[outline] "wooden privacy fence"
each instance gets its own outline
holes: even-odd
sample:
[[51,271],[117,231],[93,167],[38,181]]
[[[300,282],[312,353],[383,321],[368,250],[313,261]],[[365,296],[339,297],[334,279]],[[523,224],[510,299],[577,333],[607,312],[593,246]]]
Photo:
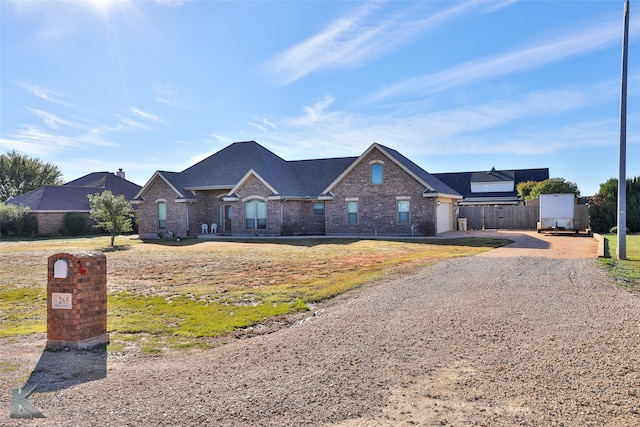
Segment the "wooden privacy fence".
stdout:
[[[523,230],[536,230],[539,219],[539,206],[460,206],[458,218],[467,218],[467,228],[471,230],[476,229],[500,229]],[[579,231],[588,228],[588,213],[586,205],[575,205],[575,214],[574,225]]]

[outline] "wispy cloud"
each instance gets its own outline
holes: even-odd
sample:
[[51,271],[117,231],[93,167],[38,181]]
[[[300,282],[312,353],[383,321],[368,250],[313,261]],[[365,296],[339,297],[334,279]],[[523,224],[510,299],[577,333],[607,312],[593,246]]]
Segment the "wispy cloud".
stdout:
[[[278,131],[267,134],[260,140],[264,143],[282,147],[291,159],[324,155],[327,151],[342,155],[354,155],[375,141],[391,146],[410,156],[415,155],[494,152],[521,154],[540,152],[540,138],[533,129],[518,136],[506,131],[511,125],[519,123],[519,129],[527,129],[526,123],[535,123],[543,120],[548,124],[544,131],[550,135],[561,136],[567,147],[611,144],[610,125],[616,119],[601,118],[592,122],[584,121],[580,123],[564,122],[556,128],[552,125],[559,116],[616,99],[619,89],[616,81],[586,86],[533,92],[508,100],[403,116],[357,114],[346,111],[330,110],[334,98],[326,97],[314,104],[303,108],[305,114],[277,121]],[[545,149],[556,150],[559,146],[554,143],[547,145]]]
[[51,113],[41,110],[29,107],[26,108],[35,115],[42,119],[44,123],[48,126],[53,129],[58,129],[62,126],[71,127],[81,127],[75,123],[61,118]]
[[423,18],[421,13],[415,13],[415,4],[411,4],[412,8],[398,12],[390,16],[388,11],[382,10],[382,2],[374,1],[356,9],[351,15],[337,20],[328,25],[323,31],[296,45],[277,56],[271,63],[273,70],[280,76],[283,83],[287,84],[315,71],[329,69],[352,68],[382,56],[395,47],[419,33],[453,18],[466,11],[477,6],[480,2],[471,2],[455,3],[455,6]]
[[169,7],[178,7],[183,5],[185,1],[181,0],[154,0],[155,2],[156,3],[162,6]]
[[516,3],[521,0],[504,0],[500,1],[488,2],[487,1],[488,7],[485,11],[485,13],[491,13],[510,6]]
[[143,111],[140,109],[136,107],[130,107],[129,110],[134,114],[137,116],[149,121],[161,123],[164,123],[164,121],[160,116],[147,112]]
[[565,59],[569,57],[604,48],[612,43],[619,43],[621,37],[620,22],[611,22],[600,26],[586,28],[581,32],[565,37],[545,42],[518,50],[477,60],[464,63],[441,71],[425,75],[382,89],[369,98],[369,101],[409,95],[416,96],[421,96],[444,91],[452,88],[509,74],[541,66],[548,63]]
[[189,110],[194,110],[193,106],[190,106],[188,102],[184,100],[177,89],[171,85],[165,84],[167,85],[162,85],[154,86],[153,91],[156,101],[160,103],[171,107],[184,109]]
[[54,103],[70,105],[60,99],[61,94],[49,89],[41,87],[37,85],[29,84],[18,80],[17,85],[24,89],[24,90],[41,99]]
[[148,126],[144,124],[129,118],[117,115],[117,116],[123,126],[130,128],[142,129],[152,131],[150,130],[154,130]]
[[30,154],[48,154],[56,152],[60,150],[84,148],[88,146],[114,146],[118,145],[105,139],[105,133],[112,129],[106,128],[95,128],[76,135],[64,135],[52,133],[35,126],[26,125],[15,131],[10,133],[7,138],[2,140],[2,145],[10,148],[14,148],[22,152],[26,152]]

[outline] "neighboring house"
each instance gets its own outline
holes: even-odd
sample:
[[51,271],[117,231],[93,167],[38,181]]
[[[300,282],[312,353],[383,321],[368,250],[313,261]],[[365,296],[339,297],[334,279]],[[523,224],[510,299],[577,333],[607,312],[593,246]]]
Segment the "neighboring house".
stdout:
[[352,157],[287,161],[253,141],[234,143],[181,172],[157,171],[137,194],[133,202],[138,205],[139,235],[145,239],[168,235],[192,236],[211,231],[211,224],[216,224],[216,232],[231,235],[289,235],[312,234],[337,235],[430,235],[454,230],[454,203],[462,197],[454,190],[393,149],[374,143],[360,157]]
[[518,200],[517,185],[522,182],[529,181],[541,182],[549,178],[549,168],[510,170],[497,170],[493,168],[489,171],[450,173],[434,173],[433,176],[445,183],[464,197],[457,203],[461,206],[472,205],[494,206],[499,205],[516,205],[525,203]]
[[5,203],[28,206],[38,221],[38,234],[46,236],[58,235],[64,226],[65,215],[70,212],[76,212],[85,213],[88,219],[90,213],[90,209],[88,196],[108,190],[115,195],[124,195],[127,200],[131,200],[142,187],[125,179],[124,172],[120,171],[115,174],[108,172],[94,172],[60,186],[53,186],[47,185],[19,196],[9,199]]

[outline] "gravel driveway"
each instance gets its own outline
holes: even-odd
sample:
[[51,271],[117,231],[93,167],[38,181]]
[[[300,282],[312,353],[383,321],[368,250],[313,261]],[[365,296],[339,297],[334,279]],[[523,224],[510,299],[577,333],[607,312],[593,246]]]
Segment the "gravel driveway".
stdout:
[[[518,241],[512,249],[499,249],[489,256],[453,259],[425,269],[414,275],[384,281],[333,300],[318,308],[317,315],[271,333],[247,339],[238,339],[211,350],[189,354],[177,352],[161,357],[120,361],[117,357],[86,353],[53,353],[47,362],[63,368],[69,377],[47,392],[33,394],[29,400],[49,418],[38,420],[9,419],[8,398],[0,422],[9,425],[96,425],[321,426],[474,425],[499,426],[640,426],[640,297],[615,287],[594,261],[595,246],[588,258],[553,258],[552,244],[546,245],[546,256],[530,256],[518,250]],[[93,359],[98,379],[71,385],[76,358]],[[583,245],[595,245],[591,238],[575,238],[567,242],[578,254]],[[2,360],[9,355],[0,351]]]

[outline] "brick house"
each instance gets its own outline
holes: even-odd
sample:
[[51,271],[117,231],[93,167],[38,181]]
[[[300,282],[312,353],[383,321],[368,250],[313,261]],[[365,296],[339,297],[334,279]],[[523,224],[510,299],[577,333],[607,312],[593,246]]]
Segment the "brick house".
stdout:
[[127,200],[131,200],[141,188],[138,184],[125,180],[125,173],[121,170],[115,173],[107,172],[94,172],[59,186],[46,185],[30,192],[8,199],[5,203],[30,207],[30,215],[36,216],[38,223],[38,236],[54,236],[59,234],[64,225],[65,216],[70,212],[78,212],[84,214],[87,218],[87,224],[91,224],[90,217],[90,208],[88,196],[108,190],[115,195],[124,195]]
[[454,203],[462,197],[454,190],[393,149],[374,143],[360,157],[351,157],[287,161],[253,141],[234,143],[181,172],[156,171],[131,202],[138,205],[139,232],[142,239],[155,238],[160,235],[193,236],[211,232],[213,223],[217,233],[228,235],[294,235],[311,234],[334,235],[430,235],[454,230]]

